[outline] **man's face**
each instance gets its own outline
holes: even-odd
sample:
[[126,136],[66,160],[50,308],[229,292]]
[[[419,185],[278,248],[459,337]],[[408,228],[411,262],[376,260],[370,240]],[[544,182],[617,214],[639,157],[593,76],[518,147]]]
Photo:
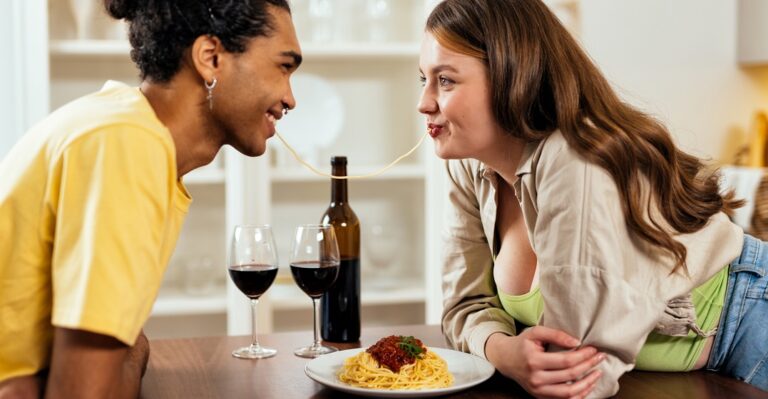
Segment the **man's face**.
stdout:
[[256,156],[263,154],[266,150],[266,140],[274,135],[275,129],[273,121],[281,117],[283,108],[295,108],[295,101],[291,89],[289,79],[301,62],[301,52],[290,14],[287,10],[272,6],[267,6],[272,19],[274,29],[269,36],[262,36],[251,39],[245,53],[231,54],[232,62],[227,63],[228,67],[223,70],[214,94],[213,116],[218,124],[224,131],[224,141],[245,155]]

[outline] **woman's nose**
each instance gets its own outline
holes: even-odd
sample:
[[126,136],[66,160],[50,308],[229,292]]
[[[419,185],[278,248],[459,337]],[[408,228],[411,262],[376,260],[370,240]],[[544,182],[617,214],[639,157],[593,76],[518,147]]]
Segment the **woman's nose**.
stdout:
[[420,99],[417,106],[419,112],[423,114],[430,114],[436,112],[438,107],[436,102],[432,96],[428,92],[425,88],[422,92]]

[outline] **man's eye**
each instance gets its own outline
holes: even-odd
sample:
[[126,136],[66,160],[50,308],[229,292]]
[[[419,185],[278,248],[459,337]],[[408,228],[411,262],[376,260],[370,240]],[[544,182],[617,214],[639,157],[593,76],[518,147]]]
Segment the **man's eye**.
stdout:
[[426,77],[422,76],[419,76],[419,80],[422,86],[424,86],[426,83]]
[[451,84],[454,83],[453,81],[445,77],[441,77],[443,76],[439,77],[439,81],[441,86],[446,86]]

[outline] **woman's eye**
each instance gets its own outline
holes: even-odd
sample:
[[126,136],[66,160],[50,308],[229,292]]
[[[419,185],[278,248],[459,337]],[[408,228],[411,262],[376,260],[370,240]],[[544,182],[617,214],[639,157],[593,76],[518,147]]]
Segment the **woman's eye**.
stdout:
[[441,86],[447,86],[454,83],[453,81],[445,77],[442,76],[438,78]]

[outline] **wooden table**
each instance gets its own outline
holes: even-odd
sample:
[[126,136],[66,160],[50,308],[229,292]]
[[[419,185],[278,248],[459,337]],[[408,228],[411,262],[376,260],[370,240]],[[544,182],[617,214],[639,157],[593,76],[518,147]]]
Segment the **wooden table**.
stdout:
[[[293,356],[293,349],[311,343],[312,333],[308,331],[299,333],[280,333],[265,335],[260,338],[262,345],[278,349],[277,357],[260,360],[241,360],[231,356],[232,349],[249,344],[249,337],[217,337],[152,341],[150,362],[142,386],[141,398],[271,398],[287,399],[302,398],[350,398],[353,397],[324,387],[305,376],[303,369],[308,360]],[[718,398],[768,398],[768,394],[744,383],[711,372],[667,373],[631,372],[622,377],[618,398],[674,398],[695,399]],[[413,335],[423,340],[427,346],[445,347],[445,343],[438,326],[410,326],[364,329],[362,336],[362,345],[367,346],[386,335]],[[516,383],[498,374],[477,387],[447,397],[454,398],[525,398],[529,397]],[[346,350],[360,345],[335,345]]]

